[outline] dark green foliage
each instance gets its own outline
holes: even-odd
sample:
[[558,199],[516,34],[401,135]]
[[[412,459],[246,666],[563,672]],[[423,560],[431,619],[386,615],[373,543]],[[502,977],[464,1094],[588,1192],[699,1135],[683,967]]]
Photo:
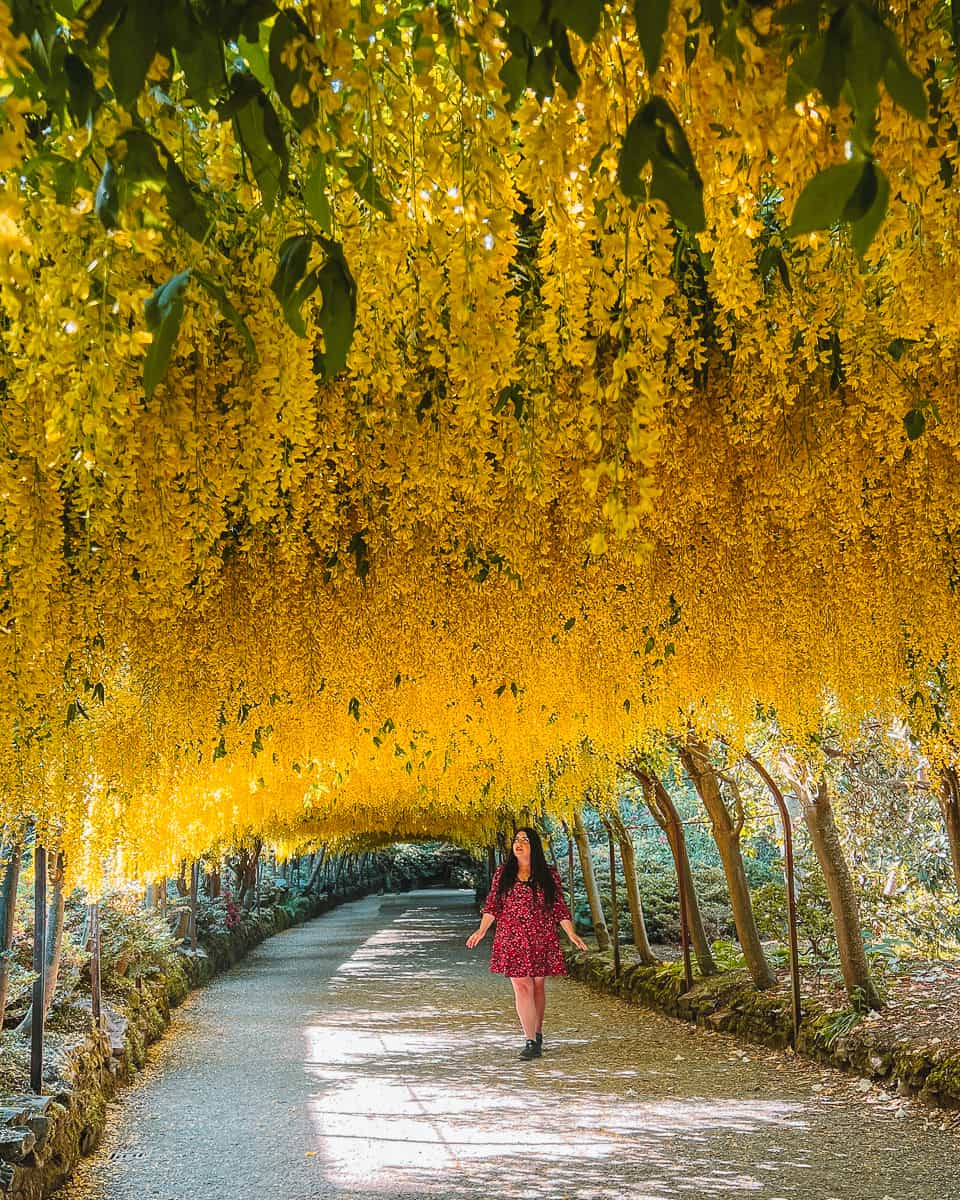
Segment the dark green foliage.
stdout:
[[[625,194],[632,199],[659,199],[664,201],[674,218],[692,232],[702,231],[706,224],[702,198],[702,181],[696,167],[689,145],[677,118],[665,100],[655,96],[631,119],[622,145],[619,166],[620,185]],[[653,165],[649,189],[642,179],[642,173],[647,164]]]

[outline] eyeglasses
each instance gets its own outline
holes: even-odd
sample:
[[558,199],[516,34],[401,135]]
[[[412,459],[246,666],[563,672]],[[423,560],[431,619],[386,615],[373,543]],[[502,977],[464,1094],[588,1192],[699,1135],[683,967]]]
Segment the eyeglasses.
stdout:
[[514,840],[514,844],[520,843],[523,844],[530,844],[530,839],[526,835],[522,834],[518,834]]

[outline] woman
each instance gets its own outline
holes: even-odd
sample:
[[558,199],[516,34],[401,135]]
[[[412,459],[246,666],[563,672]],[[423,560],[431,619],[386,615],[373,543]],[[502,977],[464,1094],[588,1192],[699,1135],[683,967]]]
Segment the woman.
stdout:
[[547,864],[539,835],[531,827],[522,827],[515,835],[511,853],[494,875],[478,929],[466,941],[471,950],[481,941],[493,923],[497,923],[491,957],[491,971],[510,977],[514,992],[517,1012],[526,1040],[519,1057],[526,1061],[542,1054],[542,1026],[545,1007],[545,976],[566,975],[566,969],[557,934],[558,923],[576,949],[587,950],[586,943],[576,934],[569,909],[564,901],[559,873]]

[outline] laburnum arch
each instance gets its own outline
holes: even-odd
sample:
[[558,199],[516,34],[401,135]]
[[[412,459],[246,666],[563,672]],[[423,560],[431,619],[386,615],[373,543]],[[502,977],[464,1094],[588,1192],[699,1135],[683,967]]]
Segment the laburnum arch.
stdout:
[[[824,725],[849,733],[867,717],[905,721],[936,762],[955,759],[949,704],[957,654],[960,499],[958,356],[958,102],[951,35],[942,4],[812,4],[800,27],[776,4],[747,17],[674,2],[660,45],[627,5],[596,5],[596,28],[580,29],[563,4],[542,29],[480,0],[448,5],[318,1],[257,6],[217,50],[224,71],[214,81],[158,27],[138,81],[123,67],[127,18],[113,5],[53,6],[43,31],[54,65],[40,78],[23,7],[0,5],[3,343],[0,477],[2,808],[6,822],[32,821],[94,892],[107,862],[143,878],[254,832],[288,844],[444,835],[479,846],[521,811],[568,816],[586,794],[613,795],[622,764],[672,731],[694,728],[745,745],[759,721],[803,755]],[[815,55],[825,45],[884,46],[875,79],[826,77]]]

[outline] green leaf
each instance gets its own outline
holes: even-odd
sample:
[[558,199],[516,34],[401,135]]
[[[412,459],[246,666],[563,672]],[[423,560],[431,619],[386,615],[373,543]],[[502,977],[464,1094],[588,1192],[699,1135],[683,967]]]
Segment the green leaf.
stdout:
[[55,197],[58,204],[71,205],[74,200],[74,194],[81,177],[85,177],[85,172],[79,162],[63,159],[56,166],[53,177]]
[[324,232],[329,234],[332,230],[332,215],[327,193],[327,177],[325,161],[320,157],[313,167],[304,185],[303,196],[305,206]]
[[[291,41],[302,38],[312,43],[313,39],[303,20],[293,10],[281,10],[274,21],[269,42],[269,66],[277,94],[301,130],[314,123],[318,113],[318,104],[314,95],[309,92],[310,72],[300,63],[298,55],[297,65],[292,69],[284,63],[284,52]],[[298,84],[307,90],[310,97],[306,105],[293,104],[292,93]]]
[[535,37],[542,24],[541,20],[543,9],[541,0],[511,0],[507,8],[509,27],[516,27],[520,29],[531,38]]
[[320,315],[320,322],[324,337],[324,354],[318,358],[325,379],[331,379],[345,368],[349,351],[353,338],[356,316],[356,287],[339,244],[331,241],[325,241],[328,258],[322,269],[317,274],[317,281],[321,291],[323,305]]
[[861,165],[858,180],[845,205],[841,214],[841,220],[851,223],[858,221],[868,213],[876,200],[878,187],[878,177],[873,162],[869,160]]
[[271,284],[271,289],[282,304],[286,303],[304,276],[313,240],[309,234],[289,236],[280,246],[278,269]]
[[274,86],[272,76],[270,72],[267,53],[259,41],[248,40],[241,36],[238,41],[238,48],[249,67],[250,71],[267,91],[272,90]]
[[874,177],[873,198],[870,205],[862,216],[853,220],[851,233],[854,247],[861,259],[866,253],[887,213],[889,198],[889,186],[886,175],[870,161],[864,168],[865,173],[869,170]]
[[540,100],[553,96],[554,90],[555,54],[553,47],[548,45],[535,54],[529,65],[527,84]]
[[230,300],[225,290],[213,279],[205,273],[194,270],[194,276],[200,284],[216,302],[224,318],[230,322],[239,334],[244,343],[247,352],[256,365],[259,361],[255,343],[246,322]]
[[108,39],[109,69],[117,101],[125,108],[132,108],[143,87],[147,73],[158,46],[158,6],[142,0],[131,0],[124,8]]
[[574,626],[576,622],[576,617],[570,617],[565,621],[564,626],[564,631],[570,631]]
[[527,86],[532,53],[529,41],[519,30],[513,30],[508,41],[509,54],[500,69],[500,79],[509,98],[509,106],[514,108],[521,98]]
[[348,546],[348,551],[354,555],[357,576],[362,580],[366,578],[370,567],[367,544],[364,537],[364,530],[354,533]]
[[883,78],[887,91],[894,103],[920,121],[926,120],[928,115],[928,100],[924,83],[909,67],[898,44],[887,59]]
[[851,39],[851,35],[847,5],[842,5],[831,17],[824,39],[824,48],[817,83],[817,87],[826,103],[832,107],[836,106],[845,80]]
[[797,200],[787,236],[795,237],[817,230],[829,228],[841,220],[846,206],[861,178],[862,164],[850,162],[829,167],[815,175],[806,185]]
[[148,401],[166,372],[175,342],[178,335],[183,314],[185,291],[191,276],[190,269],[173,276],[155,290],[145,305],[145,315],[148,327],[153,333],[153,339],[146,355],[144,366],[144,386]]
[[886,350],[895,361],[899,362],[911,344],[915,344],[916,339],[897,337],[890,342]]
[[346,167],[346,172],[358,195],[370,206],[389,218],[393,215],[390,205],[380,189],[377,179],[374,173],[372,162],[368,156],[361,153],[357,162]]
[[880,81],[883,75],[889,52],[889,34],[873,12],[860,3],[851,3],[848,8],[847,24],[849,40],[849,50],[845,59],[845,71],[854,96],[858,120],[862,125],[864,117],[871,121],[878,103]]
[[642,171],[656,154],[656,131],[653,123],[645,118],[643,109],[634,116],[628,127],[620,150],[618,173],[620,186],[626,196],[631,199],[644,199],[646,195],[646,188],[641,178]]
[[648,80],[654,75],[658,67],[662,52],[663,41],[668,22],[671,0],[635,0],[634,14],[638,37],[643,51]]
[[264,208],[270,213],[278,196],[286,193],[289,154],[282,128],[277,114],[258,81],[247,70],[233,74],[229,99],[217,106],[221,119],[233,118],[237,134],[259,187]]
[[915,440],[921,436],[925,432],[926,426],[926,420],[924,412],[919,407],[911,410],[904,416],[903,420],[905,431],[909,440]]
[[190,94],[202,108],[208,108],[212,100],[226,88],[226,80],[221,40],[214,26],[197,21],[189,9],[184,8],[185,17],[175,43],[176,53],[185,75]]
[[87,123],[100,103],[100,98],[96,90],[92,73],[80,57],[69,52],[65,57],[63,69],[66,77],[68,93],[68,111],[76,124],[81,127]]
[[189,236],[200,242],[205,241],[211,226],[211,220],[202,202],[198,197],[202,194],[187,179],[176,160],[168,156],[165,177],[165,192],[168,210],[172,220],[187,232]]
[[820,36],[813,39],[807,48],[795,58],[788,75],[786,91],[786,99],[788,106],[792,108],[795,104],[820,88],[826,45],[826,37]]
[[278,268],[271,285],[271,289],[281,304],[288,324],[299,337],[306,337],[306,327],[300,310],[304,302],[317,288],[319,282],[316,270],[306,271],[313,240],[311,235],[294,235],[283,242],[280,248]]
[[84,40],[86,45],[91,48],[97,47],[104,33],[121,13],[125,0],[102,0],[86,21]]
[[586,43],[591,42],[598,32],[604,8],[603,0],[552,0],[552,14],[554,19],[573,31]]
[[348,704],[348,712],[355,720],[359,721],[360,717],[360,707],[358,698],[352,697]]
[[650,197],[663,200],[674,219],[685,225],[692,232],[700,232],[706,227],[706,221],[702,199],[702,183],[697,173],[687,171],[672,160],[662,158],[655,161]]
[[553,41],[556,53],[555,57],[556,75],[558,84],[563,87],[569,98],[575,96],[579,88],[581,80],[572,57],[568,38],[565,30],[558,24],[554,24],[553,29]]
[[706,223],[702,200],[702,183],[684,133],[675,115],[665,100],[655,96],[634,117],[628,127],[621,150],[619,169],[620,186],[628,197],[634,199],[646,198],[641,173],[648,162],[653,166],[648,197],[664,200],[674,218],[693,232],[702,231]]
[[106,229],[114,229],[118,227],[119,221],[119,197],[117,187],[117,177],[112,161],[108,158],[105,163],[95,195],[94,206],[96,214]]
[[144,129],[134,128],[125,132],[117,139],[125,144],[125,152],[119,169],[125,184],[134,184],[149,181],[162,181],[166,176],[159,159],[157,143]]

